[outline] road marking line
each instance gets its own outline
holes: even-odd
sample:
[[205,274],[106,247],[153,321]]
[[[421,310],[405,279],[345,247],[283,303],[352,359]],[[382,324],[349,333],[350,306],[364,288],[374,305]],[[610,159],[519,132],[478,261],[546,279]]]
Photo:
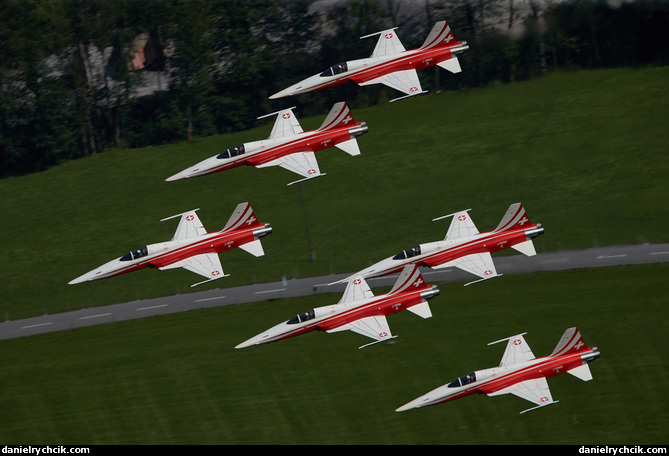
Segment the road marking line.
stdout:
[[669,251],[661,251],[657,252],[651,252],[650,255],[654,255],[669,254]]
[[599,259],[603,259],[616,258],[625,257],[628,255],[626,254],[618,254],[616,255],[602,255],[595,258]]
[[259,294],[275,292],[285,291],[286,289],[284,288],[280,288],[282,289],[277,289],[261,291],[254,292],[254,294]]
[[31,325],[21,327],[21,329],[25,329],[37,327],[49,325],[53,324],[53,322],[45,322],[47,323],[43,323]]
[[137,308],[136,311],[153,309],[155,308],[159,308],[168,306],[168,304],[161,304],[163,305],[158,305],[143,307]]
[[107,316],[111,315],[111,313],[105,313],[101,314],[93,315],[81,317],[78,319],[84,319],[95,318]]
[[204,298],[193,301],[196,302],[209,301],[212,300],[223,299],[227,297],[225,296],[220,296],[218,297]]

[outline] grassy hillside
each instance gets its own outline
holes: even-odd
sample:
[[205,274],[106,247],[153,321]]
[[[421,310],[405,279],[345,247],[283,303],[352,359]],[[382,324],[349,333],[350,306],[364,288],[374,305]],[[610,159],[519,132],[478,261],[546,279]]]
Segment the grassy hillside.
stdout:
[[[317,154],[324,177],[288,188],[295,175],[282,169],[240,168],[196,179],[167,183],[165,177],[235,144],[268,136],[273,120],[255,131],[197,139],[191,142],[136,150],[115,150],[59,166],[43,173],[0,180],[3,251],[0,269],[3,279],[0,318],[10,319],[169,294],[190,292],[200,277],[183,270],[161,271],[147,270],[107,280],[71,286],[67,281],[140,245],[170,239],[177,221],[158,222],[163,218],[195,207],[208,230],[221,229],[238,202],[250,201],[261,221],[271,222],[275,232],[263,240],[266,256],[258,259],[238,250],[220,255],[224,268],[230,277],[201,287],[215,288],[337,272],[352,272],[416,243],[442,238],[450,221],[430,222],[435,217],[469,207],[479,230],[493,229],[510,203],[522,200],[532,220],[543,222],[547,233],[536,242],[539,251],[617,244],[667,241],[669,185],[668,131],[669,67],[552,74],[532,81],[468,91],[433,94],[371,108],[351,106],[355,118],[369,123],[369,133],[358,139],[363,154],[354,158],[334,148]],[[317,128],[324,117],[302,119],[304,129]],[[316,260],[311,263],[306,228]]]
[[[0,342],[0,411],[0,441],[6,444],[524,444],[609,445],[666,444],[669,414],[665,397],[669,382],[666,346],[668,326],[667,303],[669,264],[604,268],[510,276],[468,288],[455,283],[441,287],[442,294],[429,302],[434,316],[426,321],[406,311],[387,318],[397,339],[360,350],[356,349],[369,340],[354,333],[313,333],[272,344],[236,350],[232,347],[249,337],[312,306],[331,304],[340,296],[324,295],[195,311],[67,331]],[[586,383],[566,373],[548,380],[557,404],[522,415],[518,414],[533,404],[511,395],[492,398],[478,395],[428,408],[397,413],[395,408],[469,371],[498,365],[505,346],[486,343],[523,332],[536,357],[551,353],[566,327],[578,326],[587,344],[598,346],[602,357],[590,364],[594,379]]]
[[[322,295],[194,311],[0,342],[0,441],[6,444],[448,444],[666,444],[669,410],[663,398],[669,386],[666,346],[669,265],[658,264],[506,276],[477,286],[441,285],[441,295],[430,302],[434,316],[426,321],[406,311],[388,318],[396,340],[358,351],[365,339],[353,333],[311,334],[274,344],[235,351],[234,345],[298,312],[337,301],[340,295]],[[238,202],[250,200],[260,220],[272,223],[275,232],[263,240],[267,256],[258,259],[238,250],[220,255],[228,278],[202,287],[212,288],[355,270],[416,243],[441,238],[450,222],[430,222],[435,217],[469,207],[479,230],[493,229],[510,203],[522,200],[532,220],[543,222],[547,233],[536,240],[539,251],[646,242],[667,242],[669,185],[668,131],[669,67],[555,74],[532,81],[463,92],[434,94],[368,109],[352,106],[354,117],[367,122],[371,131],[359,140],[363,155],[354,158],[334,149],[317,154],[325,177],[297,186],[284,186],[295,178],[287,170],[243,168],[193,180],[165,183],[166,177],[231,145],[268,136],[272,122],[254,131],[141,150],[116,150],[60,166],[43,173],[0,181],[3,249],[0,317],[15,318],[188,291],[199,278],[190,272],[147,270],[106,280],[69,287],[67,281],[137,246],[171,238],[177,222],[158,220],[196,207],[209,231],[222,227]],[[504,349],[486,343],[524,331],[535,356],[549,354],[566,328],[578,325],[587,343],[598,346],[603,356],[591,365],[594,381],[585,383],[567,374],[549,380],[556,405],[519,416],[530,404],[514,396],[476,396],[422,410],[394,413],[398,406],[469,371],[497,365]],[[318,127],[323,117],[302,120],[305,129]],[[305,223],[317,261],[310,261]]]

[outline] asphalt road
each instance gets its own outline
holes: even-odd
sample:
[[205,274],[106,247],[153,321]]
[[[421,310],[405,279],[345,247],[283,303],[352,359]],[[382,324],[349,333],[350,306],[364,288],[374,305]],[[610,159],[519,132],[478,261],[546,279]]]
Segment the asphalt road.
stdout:
[[[237,287],[223,288],[165,297],[130,302],[42,316],[27,319],[6,321],[0,324],[0,340],[9,339],[51,332],[198,309],[309,295],[320,293],[332,293],[343,292],[345,284],[327,285],[351,274],[334,274],[326,276],[291,280]],[[643,245],[604,247],[585,250],[538,254],[531,258],[521,254],[509,256],[492,256],[499,274],[520,274],[541,271],[553,271],[571,269],[669,262],[669,244],[647,244]],[[421,271],[428,282],[441,283],[457,281],[474,281],[476,277],[453,267],[439,271],[425,269]],[[397,275],[368,279],[370,287],[392,286]]]

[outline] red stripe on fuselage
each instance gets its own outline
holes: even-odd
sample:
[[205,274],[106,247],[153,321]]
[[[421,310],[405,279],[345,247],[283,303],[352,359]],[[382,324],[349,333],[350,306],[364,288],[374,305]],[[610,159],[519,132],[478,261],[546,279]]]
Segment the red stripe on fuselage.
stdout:
[[305,322],[303,326],[297,324],[294,330],[283,333],[278,337],[266,342],[273,342],[293,337],[316,330],[328,331],[356,321],[362,318],[373,316],[385,316],[405,310],[406,308],[421,303],[422,299],[419,292],[411,291],[389,296],[380,296],[376,299],[359,306],[348,309],[334,315],[312,320]]
[[507,374],[498,375],[498,376],[468,385],[457,392],[451,395],[427,403],[421,404],[422,406],[433,405],[450,401],[464,397],[475,393],[490,394],[524,381],[541,378],[550,378],[566,372],[583,364],[580,353],[557,357],[543,357],[535,359],[536,363]]
[[269,147],[265,150],[248,154],[238,156],[235,160],[221,163],[222,164],[203,173],[198,176],[206,175],[241,166],[247,164],[254,166],[260,165],[293,153],[310,151],[314,152],[328,148],[345,141],[352,139],[348,129],[361,125],[359,121],[349,126],[321,131],[317,130],[309,131],[306,135],[279,145]]
[[339,85],[344,83],[349,79],[358,84],[366,82],[394,72],[411,69],[419,70],[436,64],[453,57],[450,50],[451,46],[446,47],[438,47],[427,49],[414,49],[401,54],[399,57],[381,63],[371,64],[369,67],[344,73],[339,77],[325,81],[321,84],[310,87],[302,91],[294,92],[297,94],[320,90]]
[[142,258],[104,276],[106,278],[132,272],[147,267],[154,267],[158,268],[170,265],[177,262],[199,254],[210,253],[220,253],[224,251],[230,250],[246,243],[254,240],[252,229],[233,232],[220,232],[208,233],[198,238],[195,242],[174,248],[163,253],[148,256]]
[[531,225],[530,227],[502,232],[496,232],[492,231],[480,234],[486,237],[477,239],[452,247],[448,247],[444,250],[429,254],[423,257],[417,257],[415,261],[402,262],[396,268],[383,272],[383,274],[389,274],[401,271],[408,264],[413,263],[429,267],[433,267],[473,254],[481,253],[485,252],[492,253],[503,250],[526,240],[525,230],[537,225]]

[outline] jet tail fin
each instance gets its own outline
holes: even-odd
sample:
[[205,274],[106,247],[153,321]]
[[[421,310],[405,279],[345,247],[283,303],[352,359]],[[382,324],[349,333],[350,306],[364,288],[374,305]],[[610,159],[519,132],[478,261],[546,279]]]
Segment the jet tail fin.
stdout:
[[528,240],[521,243],[513,245],[511,247],[519,252],[524,254],[527,256],[532,256],[536,255],[536,250],[532,241],[533,240]]
[[452,73],[458,73],[462,72],[462,69],[460,65],[459,61],[457,57],[453,57],[453,58],[440,62],[437,65],[442,68],[451,72]]
[[388,294],[392,294],[402,292],[408,290],[418,291],[429,288],[432,288],[431,285],[426,284],[418,268],[415,264],[411,264],[404,267],[393,287]]
[[257,219],[251,206],[248,202],[238,204],[222,231],[229,231],[237,229],[241,227],[248,228],[257,226],[261,226]]
[[553,351],[549,356],[551,357],[574,353],[580,353],[592,350],[592,348],[586,346],[580,333],[577,327],[567,328]]
[[351,124],[351,125],[355,123],[354,119],[346,102],[339,102],[334,104],[327,116],[318,130],[321,131]]
[[593,377],[588,364],[584,364],[568,371],[566,371],[570,374],[584,381],[589,381],[593,379]]
[[420,49],[427,49],[442,46],[455,44],[457,42],[450,27],[446,21],[440,21],[435,24]]
[[334,146],[338,148],[343,151],[352,156],[360,155],[361,154],[356,138],[351,139],[340,143]]
[[597,347],[588,347],[585,343],[579,331],[575,326],[566,330],[554,350],[549,357],[551,357],[568,354],[580,354],[583,364],[567,371],[570,374],[584,381],[588,381],[593,379],[588,363],[598,358],[600,354]]
[[522,203],[512,203],[509,207],[499,224],[494,231],[496,232],[508,230],[519,227],[529,226],[531,223],[526,213]]

